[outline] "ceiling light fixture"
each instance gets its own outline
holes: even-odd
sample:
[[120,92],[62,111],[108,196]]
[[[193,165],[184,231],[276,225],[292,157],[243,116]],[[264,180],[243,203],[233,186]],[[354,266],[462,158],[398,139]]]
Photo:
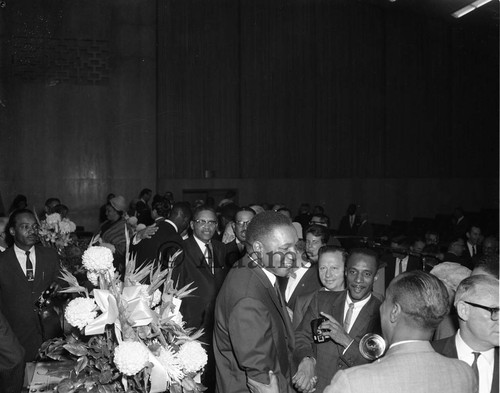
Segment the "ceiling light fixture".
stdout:
[[493,0],[476,0],[476,1],[468,5],[453,13],[452,16],[456,18],[459,18],[467,14],[484,5],[488,3]]

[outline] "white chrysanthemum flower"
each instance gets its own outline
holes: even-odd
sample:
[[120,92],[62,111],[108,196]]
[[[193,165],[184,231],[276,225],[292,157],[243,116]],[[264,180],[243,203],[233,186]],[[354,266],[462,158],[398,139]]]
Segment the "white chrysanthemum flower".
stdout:
[[87,271],[87,277],[90,282],[95,286],[98,286],[99,284],[99,274],[93,271]]
[[65,234],[74,232],[76,230],[76,226],[73,222],[66,218],[64,218],[59,224],[59,232]]
[[114,358],[114,362],[117,367],[123,374],[131,376],[136,374],[144,368],[148,361],[150,352],[144,345],[138,342],[123,342],[115,348]]
[[180,382],[184,378],[184,374],[182,370],[183,367],[180,361],[177,357],[175,353],[170,347],[166,348],[161,347],[160,354],[158,358],[160,362],[166,370],[166,374],[167,384],[169,385],[173,382]]
[[157,306],[160,302],[161,301],[162,293],[158,288],[153,294],[152,302],[151,304],[151,308],[153,308]]
[[181,346],[179,351],[177,355],[181,363],[184,370],[188,373],[195,373],[201,370],[206,364],[208,359],[206,351],[198,341],[188,341]]
[[46,224],[52,227],[55,227],[60,221],[61,223],[61,217],[59,213],[54,213],[47,215],[45,220]]
[[90,271],[100,272],[103,273],[107,271],[113,271],[113,254],[109,248],[100,246],[93,246],[84,251],[82,258],[82,263],[85,268]]
[[66,308],[65,313],[65,317],[68,322],[73,326],[77,327],[80,329],[84,328],[84,327],[95,319],[97,315],[97,305],[94,300],[95,299],[89,298],[80,297],[74,299],[70,301]]

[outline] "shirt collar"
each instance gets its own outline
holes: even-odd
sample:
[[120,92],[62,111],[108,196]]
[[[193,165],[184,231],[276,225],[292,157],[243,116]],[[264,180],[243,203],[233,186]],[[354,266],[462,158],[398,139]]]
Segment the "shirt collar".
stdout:
[[252,261],[256,266],[260,268],[269,280],[271,282],[272,286],[274,286],[277,280],[276,276],[272,273],[270,272],[262,266],[261,265],[258,261],[250,257],[249,256],[250,261]]
[[370,294],[368,297],[360,301],[354,302],[351,298],[348,291],[347,290],[346,302],[347,304],[354,303],[354,307],[358,309],[359,308],[361,308],[368,303],[372,296],[370,292]]
[[490,364],[494,364],[494,347],[486,351],[477,351],[472,348],[465,342],[461,336],[460,328],[455,337],[455,342],[458,356],[460,359],[460,354],[472,356],[472,352],[480,352],[484,359]]
[[206,243],[199,239],[193,234],[193,237],[196,242],[198,245],[203,254],[205,253],[206,249],[206,244],[210,242],[208,242]]
[[[21,249],[14,243],[14,251],[18,254],[26,255],[26,251],[25,251]],[[33,246],[28,250],[30,253],[30,255],[33,255],[35,247]]]
[[165,223],[166,222],[172,225],[176,231],[176,232],[180,232],[178,230],[178,228],[175,223],[168,219],[165,219]]

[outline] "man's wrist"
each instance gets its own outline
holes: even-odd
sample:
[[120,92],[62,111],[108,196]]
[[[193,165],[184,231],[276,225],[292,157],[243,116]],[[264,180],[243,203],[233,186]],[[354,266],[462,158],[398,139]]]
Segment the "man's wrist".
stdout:
[[307,356],[303,359],[310,359],[308,360],[312,361],[312,362],[315,367],[316,363],[316,359],[314,357],[310,356]]

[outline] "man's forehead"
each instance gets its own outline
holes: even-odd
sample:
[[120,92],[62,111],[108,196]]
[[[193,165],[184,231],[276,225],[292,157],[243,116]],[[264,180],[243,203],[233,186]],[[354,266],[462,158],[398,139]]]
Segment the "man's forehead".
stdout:
[[210,210],[201,210],[203,211],[199,211],[194,218],[196,219],[203,218],[213,219],[217,217],[216,216],[215,213]]
[[236,218],[235,216],[236,221],[240,221],[243,219],[249,219],[253,218],[254,214],[252,212],[246,211],[241,211],[236,214]]

